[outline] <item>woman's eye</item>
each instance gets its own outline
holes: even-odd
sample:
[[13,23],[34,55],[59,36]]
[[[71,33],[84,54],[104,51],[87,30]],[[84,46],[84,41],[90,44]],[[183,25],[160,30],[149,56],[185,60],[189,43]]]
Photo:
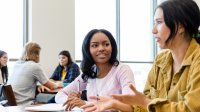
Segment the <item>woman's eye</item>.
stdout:
[[161,21],[157,21],[157,24],[161,24],[163,22]]
[[106,43],[105,46],[109,46],[110,44],[111,43]]
[[154,25],[157,25],[162,23],[162,21],[160,20],[156,20],[154,23]]
[[92,45],[90,46],[94,48],[95,48],[99,45],[94,44]]

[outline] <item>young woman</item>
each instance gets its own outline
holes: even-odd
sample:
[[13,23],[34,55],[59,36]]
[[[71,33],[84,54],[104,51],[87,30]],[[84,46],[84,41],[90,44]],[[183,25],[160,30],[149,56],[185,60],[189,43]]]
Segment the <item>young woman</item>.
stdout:
[[79,77],[80,72],[79,68],[77,64],[73,62],[71,57],[69,51],[64,50],[60,52],[59,55],[59,64],[56,68],[50,79],[51,79],[55,81],[60,81],[65,83],[69,83],[73,81],[78,75]]
[[15,95],[16,99],[18,105],[30,105],[35,100],[35,96],[37,83],[38,81],[44,86],[48,88],[53,89],[60,87],[62,87],[62,85],[53,82],[49,80],[47,76],[46,76],[39,63],[40,53],[41,48],[38,43],[32,42],[30,42],[25,45],[25,46],[21,57],[19,61],[17,61],[13,69],[13,73],[10,78],[9,76],[8,83],[9,84],[11,84]]
[[7,54],[5,51],[0,50],[0,84],[5,84],[7,82],[8,78],[8,74],[7,63],[8,59]]
[[156,112],[200,112],[200,102],[197,100],[200,96],[200,46],[200,39],[198,31],[200,24],[200,12],[198,7],[196,3],[192,0],[167,0],[158,6],[155,13],[154,18],[154,26],[152,31],[160,48],[165,50],[158,55],[155,60],[152,68],[149,74],[144,90],[144,94],[138,92],[131,84],[130,87],[132,90],[132,94],[122,95],[113,95],[113,98],[100,97],[100,100],[93,105],[86,105],[82,107],[87,111],[102,111],[108,109],[114,109],[123,110],[125,108],[118,102],[129,105],[133,105],[134,111],[141,112],[145,111]]
[[[56,68],[53,74],[50,79],[59,83],[63,84],[63,86],[67,86],[70,83],[77,77],[80,75],[80,71],[78,65],[72,61],[71,55],[70,55],[69,51],[65,50],[64,50],[59,53],[59,64]],[[55,97],[53,97],[47,102],[50,103],[55,103]]]
[[[101,96],[109,96],[112,94],[121,94],[130,93],[130,90],[128,86],[129,83],[134,84],[134,76],[131,69],[128,66],[121,63],[117,60],[117,46],[113,36],[112,35],[109,31],[102,29],[94,29],[89,32],[84,39],[82,47],[83,59],[81,63],[81,69],[83,73],[83,74],[78,77],[69,85],[63,89],[59,92],[58,93],[55,98],[57,103],[63,103],[67,105],[66,110],[70,110],[74,107],[77,106],[81,106],[85,104],[86,104],[86,102],[80,99],[80,95],[79,92],[85,90],[86,88],[87,92],[87,96],[92,96],[90,95]],[[93,100],[92,100],[88,97],[87,97],[88,101],[95,101]],[[132,107],[130,106],[126,106],[126,108],[130,109]]]

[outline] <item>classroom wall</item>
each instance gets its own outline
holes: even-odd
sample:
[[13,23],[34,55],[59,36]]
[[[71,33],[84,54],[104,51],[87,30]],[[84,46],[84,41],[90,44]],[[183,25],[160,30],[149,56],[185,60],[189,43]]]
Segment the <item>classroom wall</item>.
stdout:
[[29,40],[38,42],[41,46],[42,50],[41,51],[41,55],[40,62],[41,64],[48,76],[50,76],[58,64],[58,54],[61,50],[65,49],[69,50],[71,54],[73,59],[74,59],[75,55],[75,25],[75,19],[74,15],[75,9],[74,0],[29,0],[29,20],[29,26],[28,30]]

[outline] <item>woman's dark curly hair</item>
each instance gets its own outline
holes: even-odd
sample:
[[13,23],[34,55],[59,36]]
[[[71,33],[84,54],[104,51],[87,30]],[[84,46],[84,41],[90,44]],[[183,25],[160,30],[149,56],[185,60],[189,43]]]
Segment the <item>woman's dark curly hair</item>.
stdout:
[[114,38],[110,32],[104,29],[94,29],[89,32],[88,33],[85,37],[82,45],[82,49],[83,59],[81,63],[81,69],[83,73],[82,76],[83,80],[86,81],[89,79],[87,78],[96,78],[97,76],[97,71],[95,71],[96,67],[95,68],[95,63],[91,55],[89,48],[91,39],[93,36],[95,34],[100,32],[106,35],[109,39],[111,43],[112,50],[111,57],[109,61],[109,63],[113,65],[118,66],[119,62],[117,59],[117,55],[118,49],[117,51],[117,46],[116,42]]

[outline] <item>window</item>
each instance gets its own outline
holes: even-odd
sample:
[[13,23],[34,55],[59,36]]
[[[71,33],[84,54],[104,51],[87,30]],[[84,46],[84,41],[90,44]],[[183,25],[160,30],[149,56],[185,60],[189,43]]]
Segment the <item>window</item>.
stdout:
[[[135,78],[136,88],[140,91],[142,91],[144,87],[148,73],[150,70],[154,58],[154,54],[153,50],[154,48],[153,44],[153,40],[151,32],[152,20],[151,22],[152,16],[152,7],[151,2],[153,1],[145,0],[134,1],[130,0],[123,0],[121,1],[120,2],[120,60],[125,63],[129,65],[132,69],[134,73]],[[141,13],[138,13],[138,9],[139,11]]]
[[[147,62],[151,62],[153,61],[153,57],[152,53],[153,49],[152,39],[151,32],[151,7],[150,0],[140,0],[136,1],[130,0],[122,0],[120,6],[120,53],[120,57],[121,61],[134,61]],[[139,11],[141,13],[138,13],[138,9]]]
[[75,59],[77,60],[81,60],[82,58],[82,53],[81,49],[82,45],[82,42],[86,34],[92,29],[106,29],[110,31],[113,34],[114,38],[116,33],[115,32],[116,24],[115,17],[116,7],[115,1],[117,0],[75,0],[75,39],[76,43],[75,44]]
[[[116,39],[119,49],[119,60],[124,63],[129,65],[134,72],[136,84],[136,88],[140,91],[142,91],[145,84],[148,73],[150,70],[154,59],[156,46],[153,39],[151,32],[153,22],[152,17],[153,19],[153,5],[155,0],[150,1],[148,0],[141,0],[137,1],[131,0],[83,0],[85,1],[79,0],[75,0],[75,22],[76,26],[75,35],[75,42],[76,46],[75,57],[76,60],[82,60],[81,48],[82,42],[87,32],[93,28],[104,28],[110,31]],[[139,9],[140,13],[137,13]]]
[[[5,51],[8,53],[8,57],[12,60],[13,59],[18,59],[21,54],[23,46],[23,2],[25,1],[21,0],[1,0],[0,3],[0,12],[1,16],[0,23],[0,32],[1,30],[0,37],[0,49]],[[10,67],[12,67],[13,63],[11,62],[8,63],[9,71],[11,70]]]

